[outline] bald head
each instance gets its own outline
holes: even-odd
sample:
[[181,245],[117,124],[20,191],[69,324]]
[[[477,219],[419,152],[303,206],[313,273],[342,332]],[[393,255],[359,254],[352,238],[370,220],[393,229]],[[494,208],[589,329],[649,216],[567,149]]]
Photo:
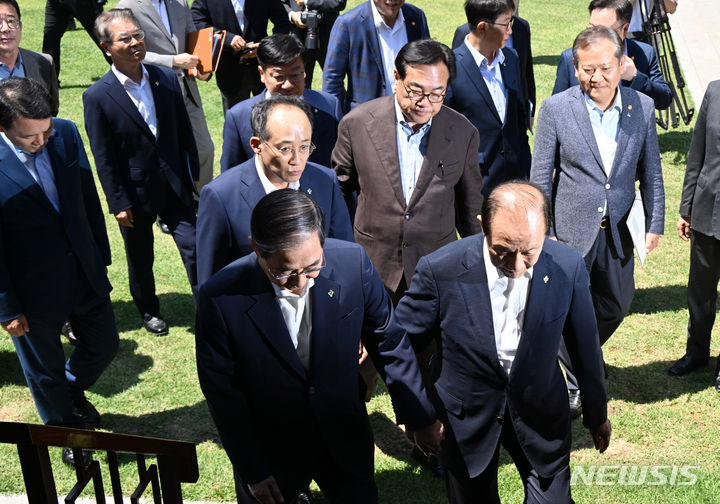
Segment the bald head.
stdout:
[[549,227],[549,205],[543,193],[533,184],[526,182],[508,182],[496,187],[485,200],[482,211],[482,223],[492,263],[507,277],[518,278],[537,262]]

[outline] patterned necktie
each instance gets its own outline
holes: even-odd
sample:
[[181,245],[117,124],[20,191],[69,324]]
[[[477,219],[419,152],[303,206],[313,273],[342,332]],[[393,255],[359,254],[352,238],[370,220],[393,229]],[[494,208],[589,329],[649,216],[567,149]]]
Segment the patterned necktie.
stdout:
[[52,205],[59,214],[60,208],[59,197],[55,183],[54,174],[46,156],[24,152],[26,159],[26,165],[29,170],[37,175],[39,185]]

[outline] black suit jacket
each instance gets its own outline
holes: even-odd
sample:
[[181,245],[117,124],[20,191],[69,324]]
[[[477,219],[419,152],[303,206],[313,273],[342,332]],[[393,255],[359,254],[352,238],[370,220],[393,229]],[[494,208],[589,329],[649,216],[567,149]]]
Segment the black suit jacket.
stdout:
[[586,268],[582,257],[568,246],[546,239],[531,280],[522,334],[510,374],[505,371],[498,358],[494,333],[492,308],[482,248],[483,234],[478,234],[447,245],[420,260],[408,291],[397,306],[395,317],[407,331],[416,349],[422,349],[434,338],[438,344],[438,351],[431,361],[431,375],[436,393],[435,408],[446,428],[443,450],[446,463],[456,471],[475,477],[486,469],[494,454],[502,431],[502,421],[511,421],[526,457],[541,477],[552,477],[569,463],[571,436],[567,390],[557,357],[560,341],[564,339],[578,377],[583,400],[583,424],[589,428],[597,428],[607,420],[606,395],[601,353]]
[[235,35],[240,35],[247,42],[258,42],[267,35],[268,20],[272,21],[274,26],[273,33],[288,33],[290,29],[290,23],[287,15],[279,0],[247,0],[244,5],[244,12],[247,22],[243,31],[238,22],[237,17],[230,0],[194,0],[191,9],[193,20],[197,29],[209,27],[227,31],[222,54],[216,74],[218,86],[222,91],[231,94],[240,87],[243,70],[257,72],[257,61],[253,59],[249,61],[243,59],[231,48],[230,44]]
[[[514,22],[512,29],[512,38],[513,46],[519,58],[520,76],[524,101],[526,108],[528,119],[535,116],[536,96],[536,91],[531,44],[531,35],[529,22],[524,19],[517,16],[513,16]],[[454,35],[452,43],[452,49],[455,50],[463,43],[470,30],[469,24],[465,23],[457,28]]]
[[198,180],[198,155],[190,123],[176,76],[170,69],[146,64],[156,109],[158,135],[156,139],[115,75],[110,71],[83,93],[85,124],[99,178],[106,196],[109,211],[114,214],[131,208],[134,214],[140,213],[152,215],[164,207],[168,190],[172,190],[188,206],[192,204],[193,181]]
[[690,217],[691,229],[720,240],[720,80],[709,84],[699,110],[688,156],[679,215]]
[[57,116],[59,108],[58,83],[57,77],[54,66],[45,56],[35,52],[20,48],[19,50],[23,61],[23,66],[26,78],[31,78],[39,82],[46,88],[50,95],[51,99],[52,115]]

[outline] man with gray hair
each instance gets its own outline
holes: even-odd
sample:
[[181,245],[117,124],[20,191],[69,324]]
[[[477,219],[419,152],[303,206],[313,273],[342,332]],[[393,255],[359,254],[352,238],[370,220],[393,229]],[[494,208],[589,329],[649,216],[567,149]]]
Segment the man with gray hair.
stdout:
[[[604,26],[593,26],[578,34],[573,46],[575,72],[580,84],[547,99],[540,110],[530,177],[552,200],[553,217],[549,233],[582,253],[589,274],[601,345],[614,333],[629,310],[634,294],[634,268],[633,245],[627,222],[635,197],[635,181],[639,180],[645,218],[645,250],[648,254],[655,249],[664,226],[664,190],[660,156],[654,117],[654,104],[650,98],[626,86],[619,86],[623,56],[622,41],[615,31]],[[566,366],[573,416],[579,415],[580,403],[576,380],[566,354],[561,353],[561,360]]]
[[325,238],[324,216],[316,202],[304,192],[281,188],[263,197],[252,210],[250,241],[254,252],[228,265],[200,287],[196,328],[197,364],[201,387],[235,472],[238,504],[300,502],[299,493],[306,493],[312,479],[333,504],[371,504],[379,502],[374,479],[374,445],[364,401],[365,386],[358,376],[358,349],[361,341],[384,378],[393,401],[398,423],[404,424],[414,431],[414,440],[424,452],[438,453],[443,432],[425,391],[413,350],[404,330],[391,320],[392,304],[383,284],[363,248],[353,243]]

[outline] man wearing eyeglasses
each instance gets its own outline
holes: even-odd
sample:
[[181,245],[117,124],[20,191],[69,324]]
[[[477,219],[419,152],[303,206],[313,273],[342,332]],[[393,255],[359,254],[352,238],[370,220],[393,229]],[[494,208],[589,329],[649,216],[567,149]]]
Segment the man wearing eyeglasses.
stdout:
[[197,364],[200,384],[236,476],[237,503],[241,504],[306,502],[298,499],[313,479],[332,504],[371,504],[379,502],[374,479],[374,443],[364,403],[364,387],[358,377],[358,348],[362,341],[384,377],[393,402],[397,421],[415,431],[414,442],[426,453],[438,453],[443,433],[427,397],[411,345],[403,329],[391,320],[392,308],[387,292],[362,247],[352,243],[325,238],[324,215],[316,202],[304,192],[282,189],[264,196],[255,206],[250,223],[253,254],[241,258],[221,270],[200,288],[196,329]]
[[44,55],[18,47],[22,38],[22,26],[20,10],[16,0],[0,0],[0,80],[10,77],[25,77],[32,78],[44,85],[51,98],[52,115],[56,116],[58,112],[58,98],[57,77],[52,63]]
[[353,234],[347,209],[334,172],[328,168],[308,161],[315,147],[311,140],[313,129],[312,112],[307,102],[297,97],[277,95],[253,105],[249,120],[253,132],[249,142],[254,154],[249,160],[223,173],[202,190],[198,214],[197,248],[199,284],[204,283],[216,272],[231,262],[252,252],[250,241],[250,217],[253,209],[263,196],[278,189],[291,188],[309,194],[319,205],[325,216],[324,232],[327,236],[343,240],[353,241]]
[[467,117],[478,130],[480,135],[478,159],[483,178],[483,192],[486,196],[495,187],[504,181],[528,178],[531,158],[526,129],[528,124],[527,107],[522,89],[519,59],[516,50],[504,46],[512,32],[514,6],[512,0],[468,0],[465,4],[468,25],[472,28],[462,43],[455,51],[459,75],[451,82],[446,99],[446,104]]
[[131,295],[142,317],[144,327],[154,335],[168,334],[168,325],[160,314],[153,273],[153,224],[159,215],[169,228],[181,256],[194,295],[197,287],[195,256],[195,216],[192,197],[198,183],[199,163],[193,132],[176,75],[168,68],[141,64],[145,54],[144,35],[130,9],[111,9],[97,17],[95,29],[103,49],[113,62],[110,71],[83,93],[85,124],[99,178],[106,196],[108,207],[118,222],[125,246]]
[[466,236],[480,232],[479,216],[482,202],[482,179],[477,160],[479,140],[478,132],[466,118],[442,104],[449,85],[455,74],[455,57],[449,48],[430,38],[406,44],[395,59],[395,94],[358,105],[340,123],[337,142],[332,157],[332,165],[337,174],[344,196],[348,201],[356,191],[358,199],[354,223],[356,241],[363,246],[376,267],[386,287],[396,302],[402,296],[421,257],[456,239],[458,234]]
[[[626,38],[632,14],[633,6],[629,0],[592,0],[588,7],[590,14],[590,26],[605,26],[615,31],[623,42],[624,57],[622,61],[621,76],[621,82],[623,86],[631,88],[652,98],[656,109],[663,110],[670,106],[672,95],[659,67],[657,55],[653,47],[645,43]],[[572,49],[567,49],[562,54],[558,65],[553,94],[559,93],[579,83],[574,70]]]

